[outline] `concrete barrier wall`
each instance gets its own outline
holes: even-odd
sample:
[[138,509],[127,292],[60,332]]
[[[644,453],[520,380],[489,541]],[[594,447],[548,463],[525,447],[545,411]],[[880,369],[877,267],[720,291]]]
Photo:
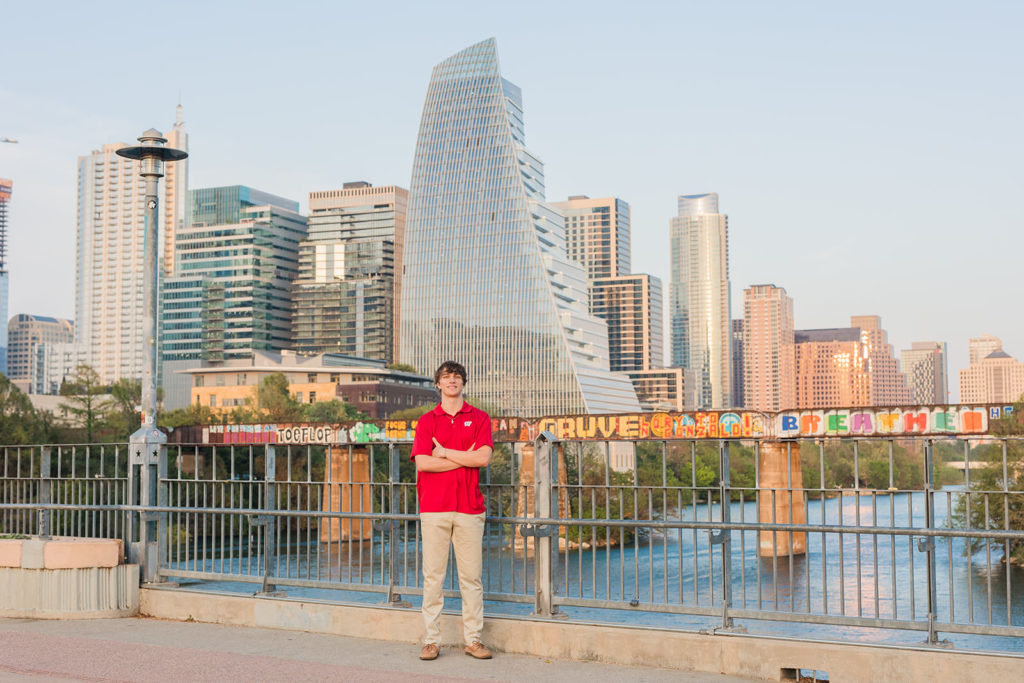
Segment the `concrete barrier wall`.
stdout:
[[[484,641],[496,651],[564,659],[671,668],[697,672],[718,673],[774,681],[782,680],[795,669],[814,669],[827,672],[832,681],[940,681],[1019,680],[1024,667],[1024,657],[959,653],[942,649],[922,650],[877,646],[821,643],[735,634],[699,634],[628,626],[583,624],[537,619],[488,616],[485,623]],[[240,596],[164,588],[143,588],[140,597],[140,614],[161,618],[305,631],[405,642],[415,650],[424,630],[418,610],[302,601],[285,598]],[[455,645],[461,642],[460,616],[446,613],[441,619],[444,644]]]
[[57,569],[31,569],[0,567],[0,616],[54,619],[107,618],[133,616],[138,613],[139,597],[139,565],[119,565],[114,567],[100,567]]

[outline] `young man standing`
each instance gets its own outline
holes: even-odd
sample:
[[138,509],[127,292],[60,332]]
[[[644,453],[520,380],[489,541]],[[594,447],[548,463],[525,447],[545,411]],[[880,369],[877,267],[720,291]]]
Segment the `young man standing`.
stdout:
[[440,637],[439,619],[443,604],[443,583],[446,572],[450,546],[454,546],[462,604],[462,614],[466,654],[479,659],[491,659],[491,652],[480,642],[483,623],[482,546],[485,515],[484,499],[479,486],[479,470],[488,466],[493,447],[490,418],[487,413],[465,403],[463,395],[467,377],[465,368],[457,362],[445,361],[435,372],[434,379],[441,396],[440,404],[419,419],[411,453],[417,469],[417,483],[423,556],[423,590],[422,611],[426,629],[425,642],[419,659],[432,660],[439,655]]

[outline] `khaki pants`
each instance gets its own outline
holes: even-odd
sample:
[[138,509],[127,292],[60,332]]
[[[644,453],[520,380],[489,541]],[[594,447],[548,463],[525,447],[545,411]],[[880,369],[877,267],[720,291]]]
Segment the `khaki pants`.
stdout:
[[454,512],[420,513],[423,557],[423,590],[422,611],[426,632],[424,643],[441,644],[439,619],[444,603],[443,584],[447,569],[450,546],[454,546],[462,604],[464,638],[467,645],[480,640],[483,623],[483,595],[481,578],[482,564],[482,544],[485,514],[472,515]]

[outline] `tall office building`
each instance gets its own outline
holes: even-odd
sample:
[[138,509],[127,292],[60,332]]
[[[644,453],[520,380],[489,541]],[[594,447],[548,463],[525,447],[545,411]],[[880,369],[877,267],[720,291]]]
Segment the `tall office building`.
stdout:
[[300,353],[338,353],[391,362],[395,359],[401,287],[401,269],[408,196],[408,190],[395,186],[374,187],[365,182],[344,183],[342,190],[310,192],[309,199],[308,237],[299,245],[299,274],[293,289],[293,348]]
[[597,278],[590,281],[589,292],[590,313],[607,322],[611,371],[616,372],[663,368],[662,295],[661,281],[656,277],[644,274]]
[[678,202],[678,216],[671,220],[670,236],[672,365],[691,369],[694,373],[696,398],[699,408],[720,409],[732,406],[730,282],[728,272],[728,243],[727,216],[719,212],[717,193],[680,196]]
[[521,89],[500,76],[495,40],[487,39],[448,58],[433,69],[423,111],[414,160],[405,243],[405,271],[402,286],[402,324],[399,359],[427,374],[449,357],[464,363],[469,371],[468,393],[484,402],[524,416],[564,413],[634,411],[640,408],[629,380],[608,370],[607,324],[587,312],[585,271],[567,258],[563,216],[545,201],[543,164],[525,148]]
[[732,385],[731,398],[733,407],[741,408],[746,405],[744,381],[745,381],[744,368],[744,320],[740,318],[731,320],[732,370]]
[[692,372],[682,368],[652,368],[653,369],[627,371],[623,373],[630,378],[643,411],[686,411],[694,409],[695,403],[693,392]]
[[163,361],[214,361],[251,357],[254,351],[280,351],[291,346],[291,316],[289,290],[298,272],[298,244],[306,235],[306,218],[299,214],[297,202],[243,186],[195,189],[191,193],[191,220],[176,238],[176,275],[165,279],[162,290],[161,343]]
[[23,383],[27,393],[37,394],[50,393],[50,388],[45,381],[45,352],[42,347],[49,344],[65,344],[74,341],[74,326],[72,321],[50,317],[25,314],[19,314],[11,317],[8,329],[8,378],[13,381]]
[[906,375],[901,371],[892,346],[887,340],[887,332],[882,328],[880,316],[868,315],[864,316],[851,316],[851,326],[861,328],[862,340],[867,345],[867,354],[870,359],[871,393],[872,406],[898,406],[910,403],[910,392]]
[[948,403],[947,354],[945,342],[925,341],[921,342],[913,342],[911,349],[901,350],[901,359],[902,371],[906,375],[909,385],[911,402],[925,405],[944,404]]
[[[144,182],[139,175],[139,162],[117,156],[116,151],[128,145],[124,143],[111,143],[78,159],[78,192],[76,254],[75,315],[79,362],[90,364],[98,373],[102,382],[109,383],[122,378],[140,378],[143,370],[143,279],[152,276],[144,268]],[[165,269],[173,263],[172,248],[176,234],[188,219],[188,197],[184,190],[187,185],[188,160],[166,165],[161,190],[160,229],[164,236],[161,247],[160,261]],[[165,135],[171,147],[187,150],[188,143],[180,104],[174,128]]]
[[969,365],[975,365],[995,351],[1002,350],[1002,344],[1001,339],[993,335],[987,333],[975,338],[969,339],[968,347],[969,349]]
[[852,316],[851,327],[795,331],[794,362],[796,385],[795,409],[904,405],[910,402],[906,377],[899,369],[878,316]]
[[[1012,403],[1024,398],[1024,363],[1019,362],[1003,350],[1000,343],[998,347],[991,351],[988,355],[970,363],[969,367],[959,371],[960,401],[965,404],[978,403]],[[995,338],[985,334],[989,341]]]
[[0,372],[9,377],[8,352],[8,336],[9,278],[7,266],[8,217],[8,206],[12,196],[13,184],[11,180],[0,178]]
[[770,284],[752,286],[744,290],[743,349],[744,405],[747,409],[763,411],[776,411],[793,408],[795,403],[794,345],[794,325],[793,302],[784,289]]
[[630,273],[630,210],[628,202],[612,197],[592,199],[585,195],[574,195],[566,201],[552,203],[554,207],[561,211],[565,218],[566,247],[569,258],[583,266],[589,279],[613,277]]

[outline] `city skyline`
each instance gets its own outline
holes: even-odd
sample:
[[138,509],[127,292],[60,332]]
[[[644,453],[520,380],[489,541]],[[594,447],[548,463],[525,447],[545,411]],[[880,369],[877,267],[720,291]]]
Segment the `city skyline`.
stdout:
[[[755,282],[776,282],[795,299],[797,328],[829,327],[868,310],[883,315],[896,349],[922,338],[948,342],[950,375],[967,366],[967,339],[988,333],[1001,337],[1008,354],[1024,356],[1024,322],[1002,314],[1000,300],[1012,290],[1005,279],[1022,244],[1012,164],[1024,142],[1013,122],[1020,118],[1022,96],[1004,87],[1020,69],[1022,58],[1011,39],[1023,15],[1015,5],[988,3],[965,15],[943,8],[882,10],[884,22],[870,6],[844,10],[742,7],[728,11],[698,6],[658,11],[643,7],[614,28],[589,18],[597,37],[615,31],[619,48],[598,51],[594,33],[578,38],[557,30],[574,8],[547,8],[550,21],[538,27],[530,11],[499,17],[486,11],[445,13],[446,25],[411,6],[402,10],[393,35],[372,32],[341,44],[323,28],[296,17],[275,17],[275,29],[300,44],[293,56],[253,57],[270,79],[287,77],[299,89],[328,75],[357,91],[389,76],[374,108],[325,105],[323,115],[284,99],[237,112],[235,104],[251,81],[227,84],[209,66],[223,63],[268,10],[239,18],[219,8],[203,8],[208,26],[197,29],[189,19],[201,6],[187,4],[160,23],[202,44],[160,66],[150,83],[122,56],[115,73],[98,66],[135,48],[134,37],[93,45],[102,16],[133,16],[127,4],[75,9],[52,17],[27,7],[4,10],[18,30],[0,49],[0,56],[11,66],[0,93],[6,115],[0,135],[22,140],[0,149],[0,174],[18,184],[10,219],[11,313],[72,317],[74,159],[112,140],[132,141],[142,129],[165,122],[181,91],[189,115],[191,188],[245,183],[297,198],[356,176],[378,185],[407,185],[424,84],[430,66],[452,51],[496,32],[514,79],[527,90],[531,142],[554,172],[547,182],[552,202],[577,194],[623,197],[632,206],[633,272],[650,272],[668,283],[665,223],[678,193],[718,192],[729,209],[732,297]],[[695,42],[676,46],[660,37],[685,18]],[[601,84],[624,88],[625,97],[601,97]],[[231,37],[218,30],[231,19],[243,22]],[[728,54],[709,48],[723,41],[740,47]],[[702,90],[716,97],[682,97],[674,92]],[[239,148],[245,138],[259,142],[260,153]],[[118,84],[141,84],[120,98]],[[324,149],[344,154],[342,165]]]

